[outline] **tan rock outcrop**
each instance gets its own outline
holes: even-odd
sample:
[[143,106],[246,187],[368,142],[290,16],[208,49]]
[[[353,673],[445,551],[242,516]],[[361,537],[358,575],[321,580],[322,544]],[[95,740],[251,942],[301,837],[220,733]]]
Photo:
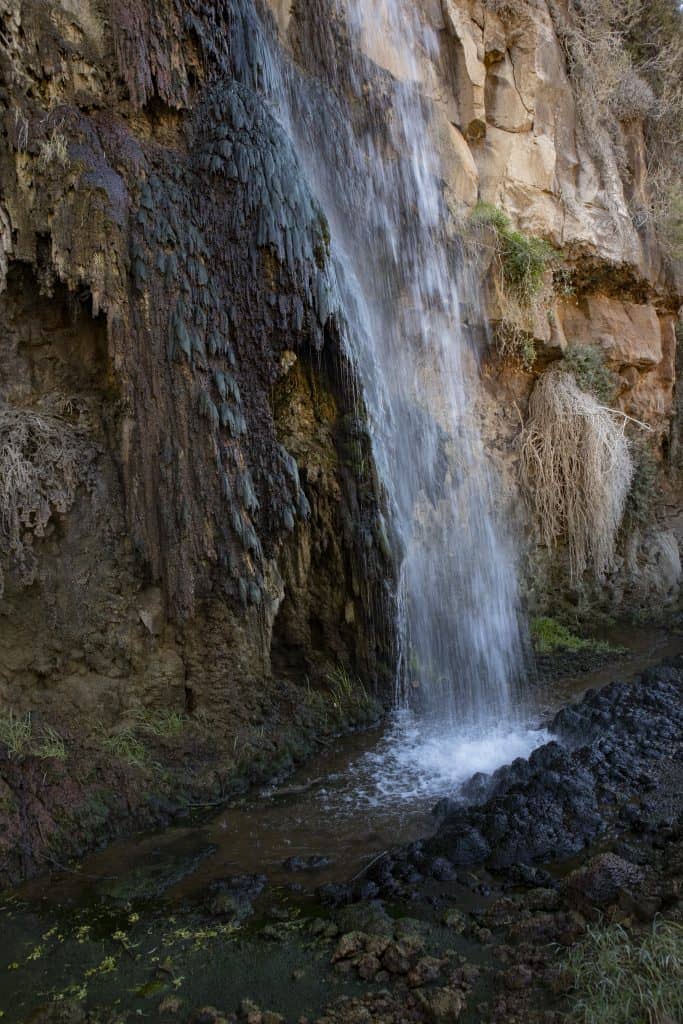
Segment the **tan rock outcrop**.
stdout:
[[656,367],[663,359],[661,327],[654,307],[627,302],[600,295],[588,295],[578,303],[563,303],[560,307],[560,314],[565,334],[570,344],[593,344],[602,349],[608,362],[616,367],[634,366],[642,369]]

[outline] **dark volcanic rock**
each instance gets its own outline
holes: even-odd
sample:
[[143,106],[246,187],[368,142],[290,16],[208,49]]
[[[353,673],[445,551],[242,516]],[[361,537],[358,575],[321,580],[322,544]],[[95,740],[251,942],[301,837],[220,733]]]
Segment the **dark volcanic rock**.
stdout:
[[[683,658],[649,671],[629,684],[613,684],[598,692],[589,691],[579,703],[559,711],[550,728],[557,738],[539,748],[526,760],[519,759],[488,776],[477,775],[464,789],[461,802],[441,801],[434,813],[442,821],[434,837],[383,859],[371,873],[387,895],[395,886],[414,884],[418,870],[434,874],[445,861],[456,868],[485,864],[489,869],[505,873],[513,881],[547,885],[548,876],[532,865],[575,856],[610,827],[622,832],[629,828],[646,831],[671,812],[668,806],[658,813],[657,780],[679,756],[683,732]],[[596,899],[622,881],[607,870],[612,862],[603,861]]]

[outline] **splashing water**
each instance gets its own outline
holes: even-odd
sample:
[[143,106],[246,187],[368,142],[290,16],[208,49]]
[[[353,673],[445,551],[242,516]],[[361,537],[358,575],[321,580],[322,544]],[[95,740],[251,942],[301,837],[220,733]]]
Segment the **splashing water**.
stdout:
[[435,141],[443,131],[454,131],[451,117],[437,111],[443,59],[437,27],[429,23],[428,6],[409,0],[311,0],[295,9],[287,28],[285,46],[261,39],[260,71],[250,87],[262,90],[289,139],[309,185],[330,223],[331,259],[317,277],[317,305],[340,338],[362,388],[357,407],[367,423],[387,511],[386,532],[398,564],[396,705],[409,715],[398,719],[377,753],[377,796],[399,786],[405,796],[425,785],[432,794],[487,766],[493,768],[543,742],[539,733],[531,736],[518,718],[519,681],[525,664],[514,558],[496,504],[500,501],[478,424],[481,389],[476,337],[487,324],[478,286],[463,257],[456,219],[445,201],[443,180],[448,174]]
[[337,780],[335,785],[327,785],[322,793],[312,799],[339,813],[366,811],[372,817],[405,806],[413,813],[421,807],[429,811],[438,797],[456,797],[459,787],[476,773],[488,774],[520,757],[525,759],[538,747],[549,741],[550,735],[546,730],[519,727],[512,729],[500,726],[484,733],[477,729],[455,731],[451,728],[425,730],[423,722],[407,709],[395,713],[389,728],[375,747],[349,763],[342,779]]
[[[515,689],[523,663],[516,575],[508,543],[495,516],[492,476],[474,417],[480,389],[477,354],[465,328],[458,281],[481,325],[485,322],[476,287],[463,265],[452,220],[445,203],[426,78],[439,60],[438,38],[412,0],[330,0],[317,6],[317,16],[337,25],[337,33],[320,32],[309,71],[327,75],[327,88],[302,96],[301,80],[292,91],[288,121],[311,182],[329,218],[346,343],[360,377],[380,476],[387,495],[396,550],[400,551],[398,704],[415,706],[437,728],[489,731],[513,716]],[[324,92],[337,96],[336,108],[326,103]]]

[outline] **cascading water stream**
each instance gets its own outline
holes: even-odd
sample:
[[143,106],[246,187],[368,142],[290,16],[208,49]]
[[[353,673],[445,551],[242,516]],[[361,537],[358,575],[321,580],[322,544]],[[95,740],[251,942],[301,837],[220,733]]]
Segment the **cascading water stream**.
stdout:
[[389,744],[395,773],[426,758],[440,771],[464,749],[476,765],[479,755],[471,744],[500,745],[500,763],[504,762],[507,737],[514,755],[532,748],[542,737],[516,729],[516,693],[524,662],[515,567],[507,536],[496,516],[493,479],[476,419],[480,385],[477,352],[466,327],[459,291],[466,290],[469,315],[480,327],[486,322],[474,276],[467,273],[451,215],[444,200],[440,162],[434,139],[428,75],[440,58],[437,34],[415,0],[319,0],[305,16],[308,35],[298,39],[297,59],[305,73],[284,69],[279,112],[330,224],[336,281],[332,283],[342,335],[361,382],[376,462],[387,497],[391,533],[399,559],[397,705],[404,710]]

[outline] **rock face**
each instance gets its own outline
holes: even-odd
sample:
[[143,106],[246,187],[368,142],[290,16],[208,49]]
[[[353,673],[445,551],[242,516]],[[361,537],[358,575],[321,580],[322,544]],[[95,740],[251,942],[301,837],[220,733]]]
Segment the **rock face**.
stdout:
[[107,3],[106,17],[98,4],[3,4],[0,189],[2,235],[0,425],[4,470],[0,697],[8,706],[113,719],[140,705],[209,710],[219,718],[227,698],[282,674],[302,682],[339,662],[381,687],[391,669],[390,562],[377,542],[380,500],[353,372],[342,352],[330,302],[327,223],[301,174],[298,158],[258,91],[274,26],[246,0],[219,17],[210,3]]
[[[274,693],[278,679],[319,681],[337,663],[385,691],[393,673],[393,573],[360,388],[340,342],[340,310],[334,308],[328,223],[302,172],[302,160],[264,98],[280,59],[299,70],[315,90],[351,89],[340,66],[335,82],[315,78],[321,52],[346,37],[345,4],[242,0],[220,6],[200,0],[40,2],[0,0],[2,22],[0,114],[4,143],[0,152],[0,523],[3,594],[0,606],[0,699],[5,706],[58,718],[113,722],[142,707],[204,710],[219,721],[247,702],[254,689]],[[653,427],[653,446],[661,460],[668,445],[675,375],[675,292],[650,233],[637,231],[628,212],[629,188],[644,189],[642,127],[624,124],[631,175],[619,173],[614,153],[600,164],[585,145],[555,23],[545,0],[514,5],[463,0],[434,0],[423,7],[435,44],[424,57],[419,76],[442,160],[445,196],[456,221],[479,199],[501,205],[520,229],[540,235],[565,253],[574,274],[574,294],[557,303],[551,322],[538,330],[543,365],[572,344],[598,346],[621,380],[620,407]],[[636,591],[641,600],[676,600],[680,573],[677,533],[658,513],[657,521],[629,543],[607,599],[617,611]],[[534,374],[498,367],[485,362],[484,431],[503,474],[511,504],[518,504],[513,447]],[[390,44],[362,36],[375,112],[381,110],[382,76],[409,74]],[[530,546],[529,586],[541,602],[552,586],[546,557]]]

